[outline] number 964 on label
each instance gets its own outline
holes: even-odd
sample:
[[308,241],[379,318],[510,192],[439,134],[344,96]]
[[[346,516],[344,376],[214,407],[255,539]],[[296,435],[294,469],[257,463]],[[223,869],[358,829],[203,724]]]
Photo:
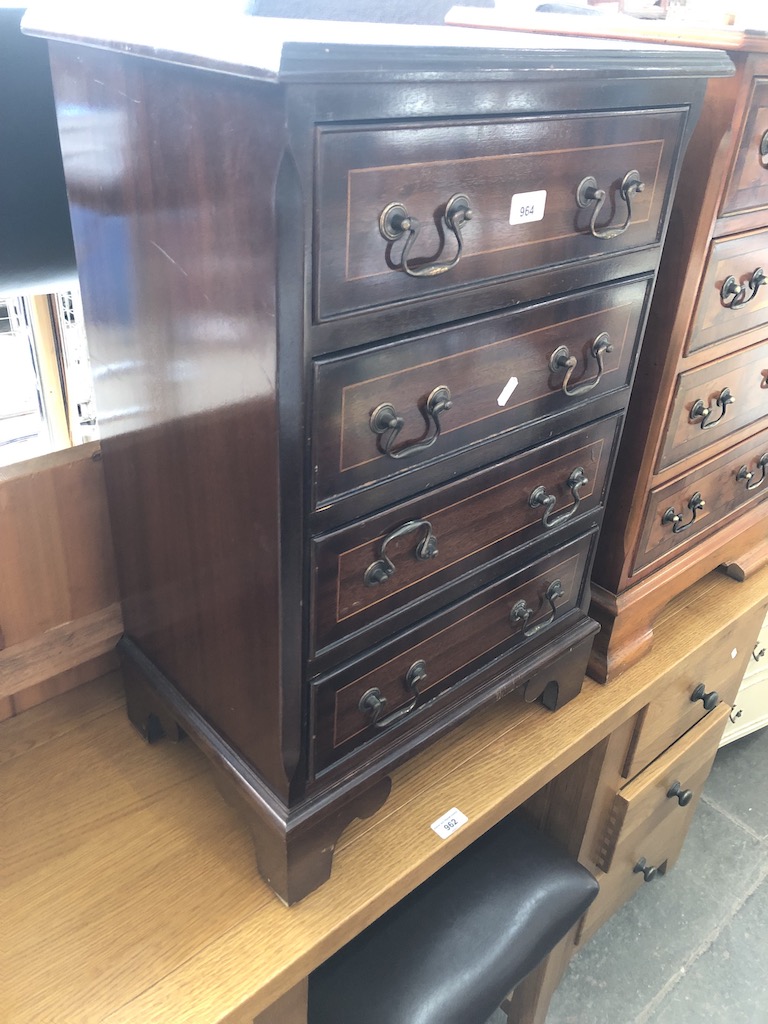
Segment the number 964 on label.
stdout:
[[512,195],[509,222],[512,225],[543,220],[547,194],[546,189]]

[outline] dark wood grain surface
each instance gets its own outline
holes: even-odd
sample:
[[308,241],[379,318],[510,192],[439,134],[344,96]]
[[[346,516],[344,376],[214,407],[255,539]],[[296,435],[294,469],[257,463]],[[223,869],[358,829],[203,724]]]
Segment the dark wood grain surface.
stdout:
[[[476,584],[466,577],[471,571],[486,566],[485,578],[493,571],[491,563],[498,562],[500,571],[523,545],[552,546],[562,542],[564,529],[584,529],[584,520],[598,522],[620,422],[613,417],[564,436],[529,453],[482,470],[363,521],[312,540],[312,653],[364,629],[366,634],[355,638],[356,649],[424,613],[438,599],[441,604],[454,599]],[[395,568],[393,575],[379,583],[366,583],[367,568],[381,559],[381,547],[390,534],[407,523],[428,523],[386,544],[385,554]],[[539,486],[556,499],[549,516],[557,524],[550,530],[542,522],[547,506],[532,506],[529,499]],[[575,506],[573,490],[567,485],[570,475],[581,467],[588,481],[578,489],[579,507]],[[418,548],[430,536],[438,552],[429,558],[418,558]]]
[[[594,114],[488,122],[393,126],[385,130],[375,126],[321,132],[319,141],[318,176],[319,199],[316,271],[317,305],[319,319],[478,281],[527,273],[539,268],[657,243],[660,235],[684,112],[647,110],[629,114]],[[434,277],[412,278],[402,270],[402,242],[388,242],[379,231],[379,215],[392,202],[401,203],[422,226],[412,257],[417,267],[453,258],[458,246],[442,223],[446,203],[457,192],[468,196],[473,215],[463,228],[464,253],[454,268]],[[623,178],[635,168],[646,189],[634,198],[632,220],[625,232],[609,239],[593,237],[588,229],[595,204],[582,210],[575,195],[581,180],[590,175],[609,194],[596,229],[620,228],[627,218],[626,204],[617,193]],[[513,196],[545,190],[545,209],[540,220],[511,224]]]
[[710,258],[701,283],[701,297],[687,350],[692,353],[710,345],[754,329],[764,329],[768,321],[768,283],[761,286],[749,301],[729,307],[720,294],[725,279],[732,276],[738,284],[746,286],[755,271],[760,267],[768,272],[768,229],[741,236],[734,236],[713,242]]
[[[671,409],[666,439],[659,462],[659,469],[665,469],[695,453],[719,446],[720,441],[746,427],[755,428],[768,413],[768,341],[699,367],[698,369],[681,373]],[[700,400],[706,410],[712,410],[706,418],[700,415],[692,417],[693,407]],[[718,399],[728,387],[734,402],[730,405],[718,404]]]
[[[376,735],[376,730],[369,727],[367,717],[358,704],[367,691],[376,686],[388,701],[387,714],[409,703],[413,695],[403,683],[413,662],[423,659],[427,667],[423,690],[428,700],[449,687],[470,682],[472,675],[499,656],[516,648],[541,649],[549,643],[557,648],[555,637],[564,620],[572,623],[569,613],[578,608],[583,596],[584,571],[595,535],[589,533],[450,608],[394,644],[330,677],[313,683],[313,709],[314,763],[318,770]],[[558,578],[562,584],[563,595],[555,600],[555,613],[545,596],[548,587]],[[524,601],[534,614],[525,622],[510,617],[516,602]],[[409,646],[409,636],[416,638],[418,642]],[[438,711],[427,707],[422,714]]]
[[749,114],[745,123],[732,174],[723,198],[722,213],[727,216],[744,210],[768,206],[768,153],[761,144],[768,127],[768,79],[763,71],[763,76],[754,78],[750,97],[748,102]]
[[[292,42],[286,25],[232,20],[206,39],[206,18],[186,20],[174,45],[162,50],[163,26],[145,36],[105,14],[88,38],[74,22],[52,49],[61,137],[104,435],[104,459],[126,628],[123,642],[131,718],[145,735],[188,733],[210,757],[252,829],[260,870],[284,900],[294,903],[327,878],[338,835],[354,816],[372,814],[388,793],[387,773],[463,719],[515,688],[555,710],[578,693],[596,624],[588,617],[590,565],[683,145],[708,72],[723,73],[723,56],[574,43],[492,48],[395,45],[385,35],[353,45],[343,29],[310,28]],[[361,599],[338,560],[416,513],[423,496],[436,516],[453,567],[443,580],[415,578],[381,609]],[[322,704],[360,680],[427,643],[433,696],[411,724],[359,738],[340,711],[339,746],[332,746],[336,710],[319,712]],[[414,265],[431,257],[428,226],[449,187],[477,196],[461,261],[443,275],[414,279],[388,257],[378,221],[382,202],[411,202],[424,224]],[[440,384],[451,387],[438,441],[413,458],[371,431],[371,413],[384,401],[402,411],[405,448],[425,430],[424,401]],[[592,173],[608,195],[596,225],[621,227],[627,214],[616,183],[635,168],[645,183],[625,231],[596,239],[574,197],[580,178]],[[576,502],[567,478],[577,467],[585,471],[584,510],[550,532],[525,502],[539,484],[552,493],[560,515]],[[541,221],[510,225],[511,198],[537,186],[548,193]],[[504,599],[520,586],[535,636],[511,635]],[[532,580],[562,570],[565,595],[553,618]],[[311,555],[333,534],[343,540],[319,571],[313,595]],[[551,358],[562,344],[574,362],[570,396]],[[589,348],[601,332],[610,335],[602,376]]]
[[[698,466],[689,472],[665,485],[652,489],[649,496],[644,528],[640,537],[637,556],[634,562],[636,572],[662,560],[677,548],[693,543],[697,537],[723,526],[733,514],[749,504],[761,503],[768,495],[768,488],[764,487],[751,491],[736,477],[743,465],[755,471],[757,462],[768,450],[768,430],[761,433]],[[692,526],[674,534],[671,524],[662,521],[666,508],[674,508],[682,517],[683,524],[692,521]],[[696,492],[700,492],[706,504],[693,520],[687,503]],[[761,471],[757,470],[755,479],[759,479]]]
[[[509,453],[529,442],[524,429],[545,417],[557,417],[563,429],[590,416],[589,404],[630,384],[649,285],[647,280],[619,283],[368,350],[357,355],[317,361],[314,366],[316,399],[312,444],[317,506],[345,492],[391,478],[435,458],[510,431],[506,449]],[[427,431],[423,409],[428,396],[439,384],[449,387],[453,407],[441,416],[441,436],[434,446],[396,460],[381,454],[381,443],[370,427],[371,414],[380,403],[390,402],[405,422],[394,449],[435,434],[434,425]],[[568,385],[570,391],[596,381],[594,389],[571,397],[562,391],[566,370],[552,371],[549,359],[562,344],[578,362]],[[598,365],[591,353],[592,343],[603,333],[608,333],[613,350],[604,356],[604,373],[598,382]],[[523,435],[517,442],[514,430]],[[418,479],[409,486],[419,488]]]

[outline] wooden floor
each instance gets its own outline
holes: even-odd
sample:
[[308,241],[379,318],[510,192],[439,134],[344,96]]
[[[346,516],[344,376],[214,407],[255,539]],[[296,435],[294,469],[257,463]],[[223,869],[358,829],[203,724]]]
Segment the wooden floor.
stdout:
[[[676,601],[661,618],[653,654],[605,687],[587,680],[581,695],[555,714],[511,697],[480,713],[394,773],[392,796],[378,815],[352,826],[341,838],[330,883],[287,910],[257,877],[247,833],[216,791],[207,763],[191,743],[145,746],[125,720],[119,676],[111,674],[0,724],[0,804],[3,808],[3,886],[0,895],[1,963],[0,1021],[11,1024],[243,1024],[302,979],[317,964],[455,854],[643,707],[659,675],[741,609],[753,606],[768,594],[768,570],[742,584],[714,573]],[[447,840],[438,839],[429,824],[455,806],[470,820]]]

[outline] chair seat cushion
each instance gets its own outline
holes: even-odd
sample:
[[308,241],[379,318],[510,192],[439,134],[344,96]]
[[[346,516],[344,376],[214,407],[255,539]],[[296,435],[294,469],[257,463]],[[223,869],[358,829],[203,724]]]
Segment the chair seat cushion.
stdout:
[[506,996],[552,949],[585,912],[599,890],[595,878],[549,838],[536,830],[518,812],[505,818],[312,973],[309,988],[309,1024],[484,1024]]

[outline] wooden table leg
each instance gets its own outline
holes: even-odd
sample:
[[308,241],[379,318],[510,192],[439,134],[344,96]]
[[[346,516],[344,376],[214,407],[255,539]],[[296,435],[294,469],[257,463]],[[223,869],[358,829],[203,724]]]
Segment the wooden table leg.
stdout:
[[252,1024],[307,1024],[307,1013],[308,979],[305,979],[297,985],[260,1014],[253,1018]]

